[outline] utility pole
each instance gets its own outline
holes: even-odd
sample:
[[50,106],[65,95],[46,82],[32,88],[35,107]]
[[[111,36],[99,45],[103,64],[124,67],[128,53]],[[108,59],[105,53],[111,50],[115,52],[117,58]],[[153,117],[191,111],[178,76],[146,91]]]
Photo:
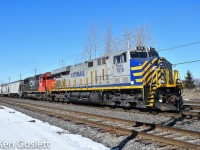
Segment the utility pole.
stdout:
[[64,66],[64,62],[62,58],[62,68]]
[[20,78],[21,81],[21,74],[19,74]]
[[125,33],[126,38],[127,42],[127,49],[131,48],[130,47],[130,41],[131,33]]
[[36,67],[35,69],[35,77],[36,75]]
[[10,82],[10,76],[9,78],[9,84]]
[[59,60],[59,67],[64,67],[64,60],[62,59],[63,60]]

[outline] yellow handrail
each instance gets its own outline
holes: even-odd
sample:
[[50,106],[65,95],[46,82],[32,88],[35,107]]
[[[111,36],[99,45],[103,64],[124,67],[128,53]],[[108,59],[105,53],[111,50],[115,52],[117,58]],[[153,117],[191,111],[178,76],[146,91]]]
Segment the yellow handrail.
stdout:
[[69,90],[71,85],[70,84],[70,79],[68,82],[68,86]]
[[175,85],[178,78],[179,74],[178,76],[178,71],[176,70],[174,70],[174,83]]
[[80,79],[80,85],[82,91],[82,79]]
[[86,78],[86,87],[88,90],[88,78]]
[[66,89],[66,80],[64,78],[63,83],[63,89]]
[[93,84],[93,74],[91,70],[90,73],[91,85]]
[[156,69],[156,86],[158,86],[158,69]]
[[76,80],[74,80],[74,87],[76,90]]
[[104,69],[102,69],[102,80],[104,80]]
[[97,84],[97,70],[95,70],[95,84]]
[[170,70],[166,69],[166,84],[169,84],[169,71]]
[[[173,72],[173,76],[169,69],[165,69],[157,68],[154,72],[152,76],[152,78],[150,84],[150,89],[151,91],[151,87],[154,83],[157,88],[163,86],[175,85],[174,86],[178,83],[176,83],[177,79],[179,79],[179,74],[177,70],[174,70]],[[163,80],[165,81],[161,83],[162,82],[159,82],[159,78]]]

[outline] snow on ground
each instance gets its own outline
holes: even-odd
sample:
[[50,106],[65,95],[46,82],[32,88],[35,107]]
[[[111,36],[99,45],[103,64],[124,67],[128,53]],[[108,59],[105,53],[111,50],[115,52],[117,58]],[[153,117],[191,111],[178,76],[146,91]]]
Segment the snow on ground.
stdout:
[[49,125],[48,123],[44,123],[41,121],[30,117],[26,115],[9,108],[5,107],[2,108],[4,109],[0,109],[0,149],[44,149],[49,150],[47,149],[56,150],[109,150],[103,145],[95,142],[87,138],[80,136],[82,135],[69,134],[68,131],[62,129],[54,126]]

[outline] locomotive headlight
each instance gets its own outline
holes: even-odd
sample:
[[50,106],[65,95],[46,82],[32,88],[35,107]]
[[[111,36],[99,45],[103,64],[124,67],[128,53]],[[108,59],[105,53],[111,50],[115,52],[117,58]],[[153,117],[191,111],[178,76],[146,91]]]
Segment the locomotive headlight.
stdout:
[[181,84],[181,80],[179,79],[177,79],[176,82],[177,84]]
[[163,59],[160,59],[160,61],[159,65],[162,66],[163,66]]
[[165,84],[165,81],[162,79],[160,79],[160,83],[163,84]]
[[153,70],[156,70],[157,66],[153,66]]

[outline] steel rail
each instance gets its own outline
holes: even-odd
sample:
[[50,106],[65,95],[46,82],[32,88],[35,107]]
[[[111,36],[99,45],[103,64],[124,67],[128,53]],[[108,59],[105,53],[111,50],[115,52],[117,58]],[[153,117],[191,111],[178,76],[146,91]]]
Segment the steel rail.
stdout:
[[139,137],[150,140],[160,142],[177,146],[190,149],[200,149],[200,145],[198,145],[186,142],[168,138],[143,132],[119,127],[114,126],[105,124],[102,123],[89,120],[80,118],[73,116],[68,115],[54,112],[54,111],[45,110],[37,108],[34,108],[34,106],[27,105],[14,102],[7,102],[3,101],[3,103],[5,103],[19,107],[32,111],[34,111],[48,115],[54,117],[78,123],[81,123],[89,125],[93,127],[96,127],[118,135],[130,135],[134,137]]
[[[196,120],[200,119],[200,112],[184,111],[180,112],[182,113],[172,112],[161,112],[157,113],[156,111],[157,114],[155,115],[162,116],[171,117],[179,119],[180,118],[192,119]],[[117,111],[131,112],[141,114],[146,114],[149,112],[144,112],[140,111],[137,109],[133,109],[125,110],[121,108],[109,109],[111,108],[107,109],[109,108],[102,108],[101,106],[101,109],[110,110],[110,111],[114,111],[119,112]],[[99,109],[99,106],[93,106],[83,105],[89,108],[94,108],[98,107]],[[10,98],[6,98],[5,97],[3,98],[8,99]],[[154,114],[149,114],[152,115]],[[13,101],[13,98],[12,99]]]
[[[167,131],[178,132],[182,134],[198,137],[200,138],[200,132],[198,132],[187,130],[182,129],[178,128],[171,127],[158,124],[145,123],[143,122],[129,120],[117,118],[115,117],[111,117],[100,115],[93,114],[82,112],[71,110],[60,108],[49,106],[42,105],[38,104],[34,104],[34,106],[50,109],[61,111],[67,112],[74,113],[78,115],[85,115],[89,117],[93,117],[106,120],[109,121],[121,123],[128,125],[135,126],[142,126],[149,127],[154,129],[158,129]],[[31,105],[30,103],[22,103],[24,104]]]

